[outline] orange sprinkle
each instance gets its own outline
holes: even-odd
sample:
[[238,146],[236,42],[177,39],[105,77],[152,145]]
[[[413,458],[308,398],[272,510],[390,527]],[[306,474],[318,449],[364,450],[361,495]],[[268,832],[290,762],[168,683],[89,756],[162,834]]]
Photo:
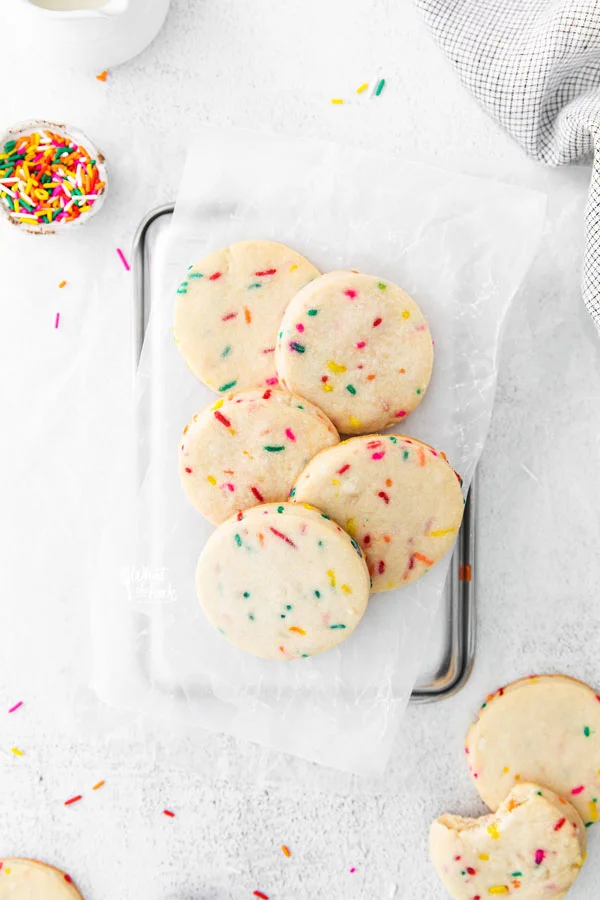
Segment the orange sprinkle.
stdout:
[[94,791],[104,786],[105,782],[106,781],[102,780],[95,785],[92,788]]
[[102,82],[106,82],[107,76],[108,76],[108,72],[109,71],[105,70],[98,75],[97,74],[96,79]]
[[281,849],[283,853],[287,858],[291,858],[291,852],[287,846],[288,845],[283,845],[282,844]]
[[461,565],[459,568],[459,581],[471,582],[472,578],[472,571],[470,565]]
[[406,371],[405,368],[400,368],[399,371],[400,374],[405,374]]
[[367,380],[371,381],[375,379],[375,374],[370,374],[367,376]]
[[67,281],[66,280],[62,280],[58,285],[58,288],[63,288],[67,285]]
[[262,533],[258,533],[259,544],[262,546],[264,545],[264,536]]
[[417,449],[417,453],[419,461],[419,465],[422,467],[426,465],[425,453],[423,447],[419,446]]
[[306,632],[305,630],[301,628],[296,626],[293,626],[288,629],[290,632],[294,632],[304,636],[305,634],[306,636]]
[[390,543],[391,541],[391,537],[388,535],[384,535],[384,542],[386,543]]
[[425,564],[430,566],[434,564],[434,561],[424,555],[416,551],[413,555],[415,559],[419,560]]
[[244,308],[245,321],[249,324],[252,320],[251,312],[246,308]]
[[386,480],[386,486],[391,487],[393,483],[391,479],[389,478],[387,479]]

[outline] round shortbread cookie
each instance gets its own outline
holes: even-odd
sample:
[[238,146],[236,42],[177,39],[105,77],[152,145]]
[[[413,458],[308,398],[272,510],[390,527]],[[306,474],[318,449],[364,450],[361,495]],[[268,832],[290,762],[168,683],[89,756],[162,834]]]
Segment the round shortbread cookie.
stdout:
[[373,583],[373,591],[384,591],[405,585],[422,576],[444,556],[451,546],[461,523],[464,504],[458,477],[441,453],[415,439],[397,435],[368,435],[350,439],[319,453],[308,465],[298,479],[291,495],[293,500],[317,505],[354,537],[364,551]]
[[69,875],[53,867],[34,860],[18,858],[2,858],[0,862],[0,900],[82,900],[82,896],[75,887]]
[[319,275],[318,270],[297,252],[285,246],[271,241],[257,240],[240,242],[212,253],[190,268],[178,289],[174,322],[175,341],[188,365],[195,375],[216,391],[225,392],[276,385],[275,346],[281,321],[288,302],[306,284]]
[[500,689],[488,697],[479,712],[478,720],[471,726],[467,734],[465,747],[471,775],[482,798],[491,809],[496,809],[514,784],[520,781],[534,781],[544,785],[570,801],[586,824],[597,821],[600,802],[600,698],[593,689],[584,683],[565,675],[544,675],[523,678]]
[[312,457],[321,450],[339,442],[339,436],[334,426],[318,408],[302,398],[280,391],[268,389],[229,395],[194,416],[184,430],[179,457],[180,476],[184,490],[194,506],[214,524],[219,524],[236,512],[263,503],[287,500],[294,481]]
[[201,605],[212,624],[233,644],[263,659],[288,660],[311,656],[336,646],[350,635],[365,612],[369,595],[369,574],[360,550],[347,534],[318,510],[285,503],[257,506],[228,520],[211,535],[199,559],[196,575],[196,586]]
[[391,282],[371,275],[336,271],[316,279],[296,294],[286,309],[277,343],[276,360],[280,381],[288,390],[305,397],[321,407],[342,434],[362,434],[388,427],[401,421],[421,402],[430,380],[433,361],[433,345],[428,325],[419,308],[409,295]]
[[491,897],[514,895],[521,900],[558,900],[564,896],[578,877],[586,855],[586,836],[584,826],[577,812],[570,804],[550,790],[536,784],[524,783],[515,786],[496,813],[473,819],[447,814],[434,821],[430,830],[430,858],[445,887],[455,900],[487,900]]

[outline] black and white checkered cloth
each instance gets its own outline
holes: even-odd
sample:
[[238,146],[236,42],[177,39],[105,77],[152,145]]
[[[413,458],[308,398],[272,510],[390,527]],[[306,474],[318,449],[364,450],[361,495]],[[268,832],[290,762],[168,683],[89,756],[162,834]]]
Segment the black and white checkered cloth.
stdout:
[[586,241],[582,285],[583,301],[600,331],[600,0],[415,0],[440,44],[454,64],[460,77],[482,104],[531,155],[553,166],[595,157],[585,219]]

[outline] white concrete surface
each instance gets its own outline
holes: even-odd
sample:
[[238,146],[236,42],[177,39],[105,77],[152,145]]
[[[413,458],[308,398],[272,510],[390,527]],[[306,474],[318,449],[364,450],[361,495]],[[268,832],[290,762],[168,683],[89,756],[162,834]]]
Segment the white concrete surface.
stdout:
[[[599,685],[597,584],[600,578],[598,507],[600,374],[594,334],[582,311],[578,283],[586,170],[548,172],[522,154],[462,88],[407,0],[248,2],[241,0],[175,0],[162,35],[141,57],[111,72],[105,85],[86,74],[64,73],[69,47],[51,47],[44,59],[29,56],[25,34],[7,38],[0,61],[0,118],[5,123],[37,115],[77,123],[104,148],[111,164],[112,190],[104,211],[77,242],[46,243],[0,231],[2,409],[0,671],[0,855],[27,855],[67,868],[88,900],[249,900],[256,888],[275,900],[388,900],[442,900],[444,893],[425,856],[428,823],[440,811],[482,811],[462,758],[462,736],[483,695],[501,683],[535,670],[563,670]],[[119,447],[107,440],[105,469],[95,469],[83,483],[76,424],[89,409],[98,410],[98,443],[106,415],[129,379],[129,283],[114,254],[115,245],[129,246],[137,220],[151,207],[174,197],[188,130],[197,122],[231,123],[351,142],[454,169],[548,190],[550,202],[547,238],[506,326],[495,415],[482,463],[477,576],[479,623],[478,658],[471,681],[459,696],[442,704],[409,711],[385,785],[354,784],[346,797],[284,780],[274,785],[258,784],[248,748],[233,748],[234,765],[225,772],[220,761],[228,740],[211,740],[195,775],[176,767],[175,760],[132,737],[125,716],[110,747],[99,736],[116,720],[99,712],[95,739],[88,724],[73,718],[69,685],[86,680],[88,624],[83,577],[105,474]],[[77,348],[82,328],[106,335],[106,366],[89,386]],[[590,830],[590,857],[572,898],[594,900],[600,875],[600,839]],[[355,98],[355,86],[385,76],[386,89],[379,99]],[[58,294],[56,284],[72,271],[70,289]],[[1,711],[20,699],[26,704],[10,717]],[[329,104],[333,95],[353,99],[343,107]],[[66,808],[63,800],[80,792],[82,802]],[[74,254],[91,275],[84,284]],[[282,857],[280,843],[291,846],[292,859]],[[61,309],[61,329],[52,329],[56,310]],[[90,787],[103,777],[107,784],[94,794]]]

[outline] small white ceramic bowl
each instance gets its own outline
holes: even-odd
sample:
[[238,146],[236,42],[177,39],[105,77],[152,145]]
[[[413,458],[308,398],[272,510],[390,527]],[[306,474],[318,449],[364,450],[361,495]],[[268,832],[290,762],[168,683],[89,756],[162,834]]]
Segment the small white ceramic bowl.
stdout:
[[70,230],[85,223],[99,211],[104,202],[108,186],[106,166],[104,156],[82,132],[72,126],[41,120],[33,119],[11,126],[0,135],[0,152],[4,152],[5,143],[36,132],[50,131],[84,148],[90,156],[91,159],[95,159],[99,171],[100,179],[105,185],[94,201],[90,210],[83,212],[77,219],[48,222],[41,222],[37,224],[24,220],[20,216],[25,214],[18,214],[13,211],[3,198],[0,198],[0,209],[8,221],[27,232],[37,234],[55,234]]

